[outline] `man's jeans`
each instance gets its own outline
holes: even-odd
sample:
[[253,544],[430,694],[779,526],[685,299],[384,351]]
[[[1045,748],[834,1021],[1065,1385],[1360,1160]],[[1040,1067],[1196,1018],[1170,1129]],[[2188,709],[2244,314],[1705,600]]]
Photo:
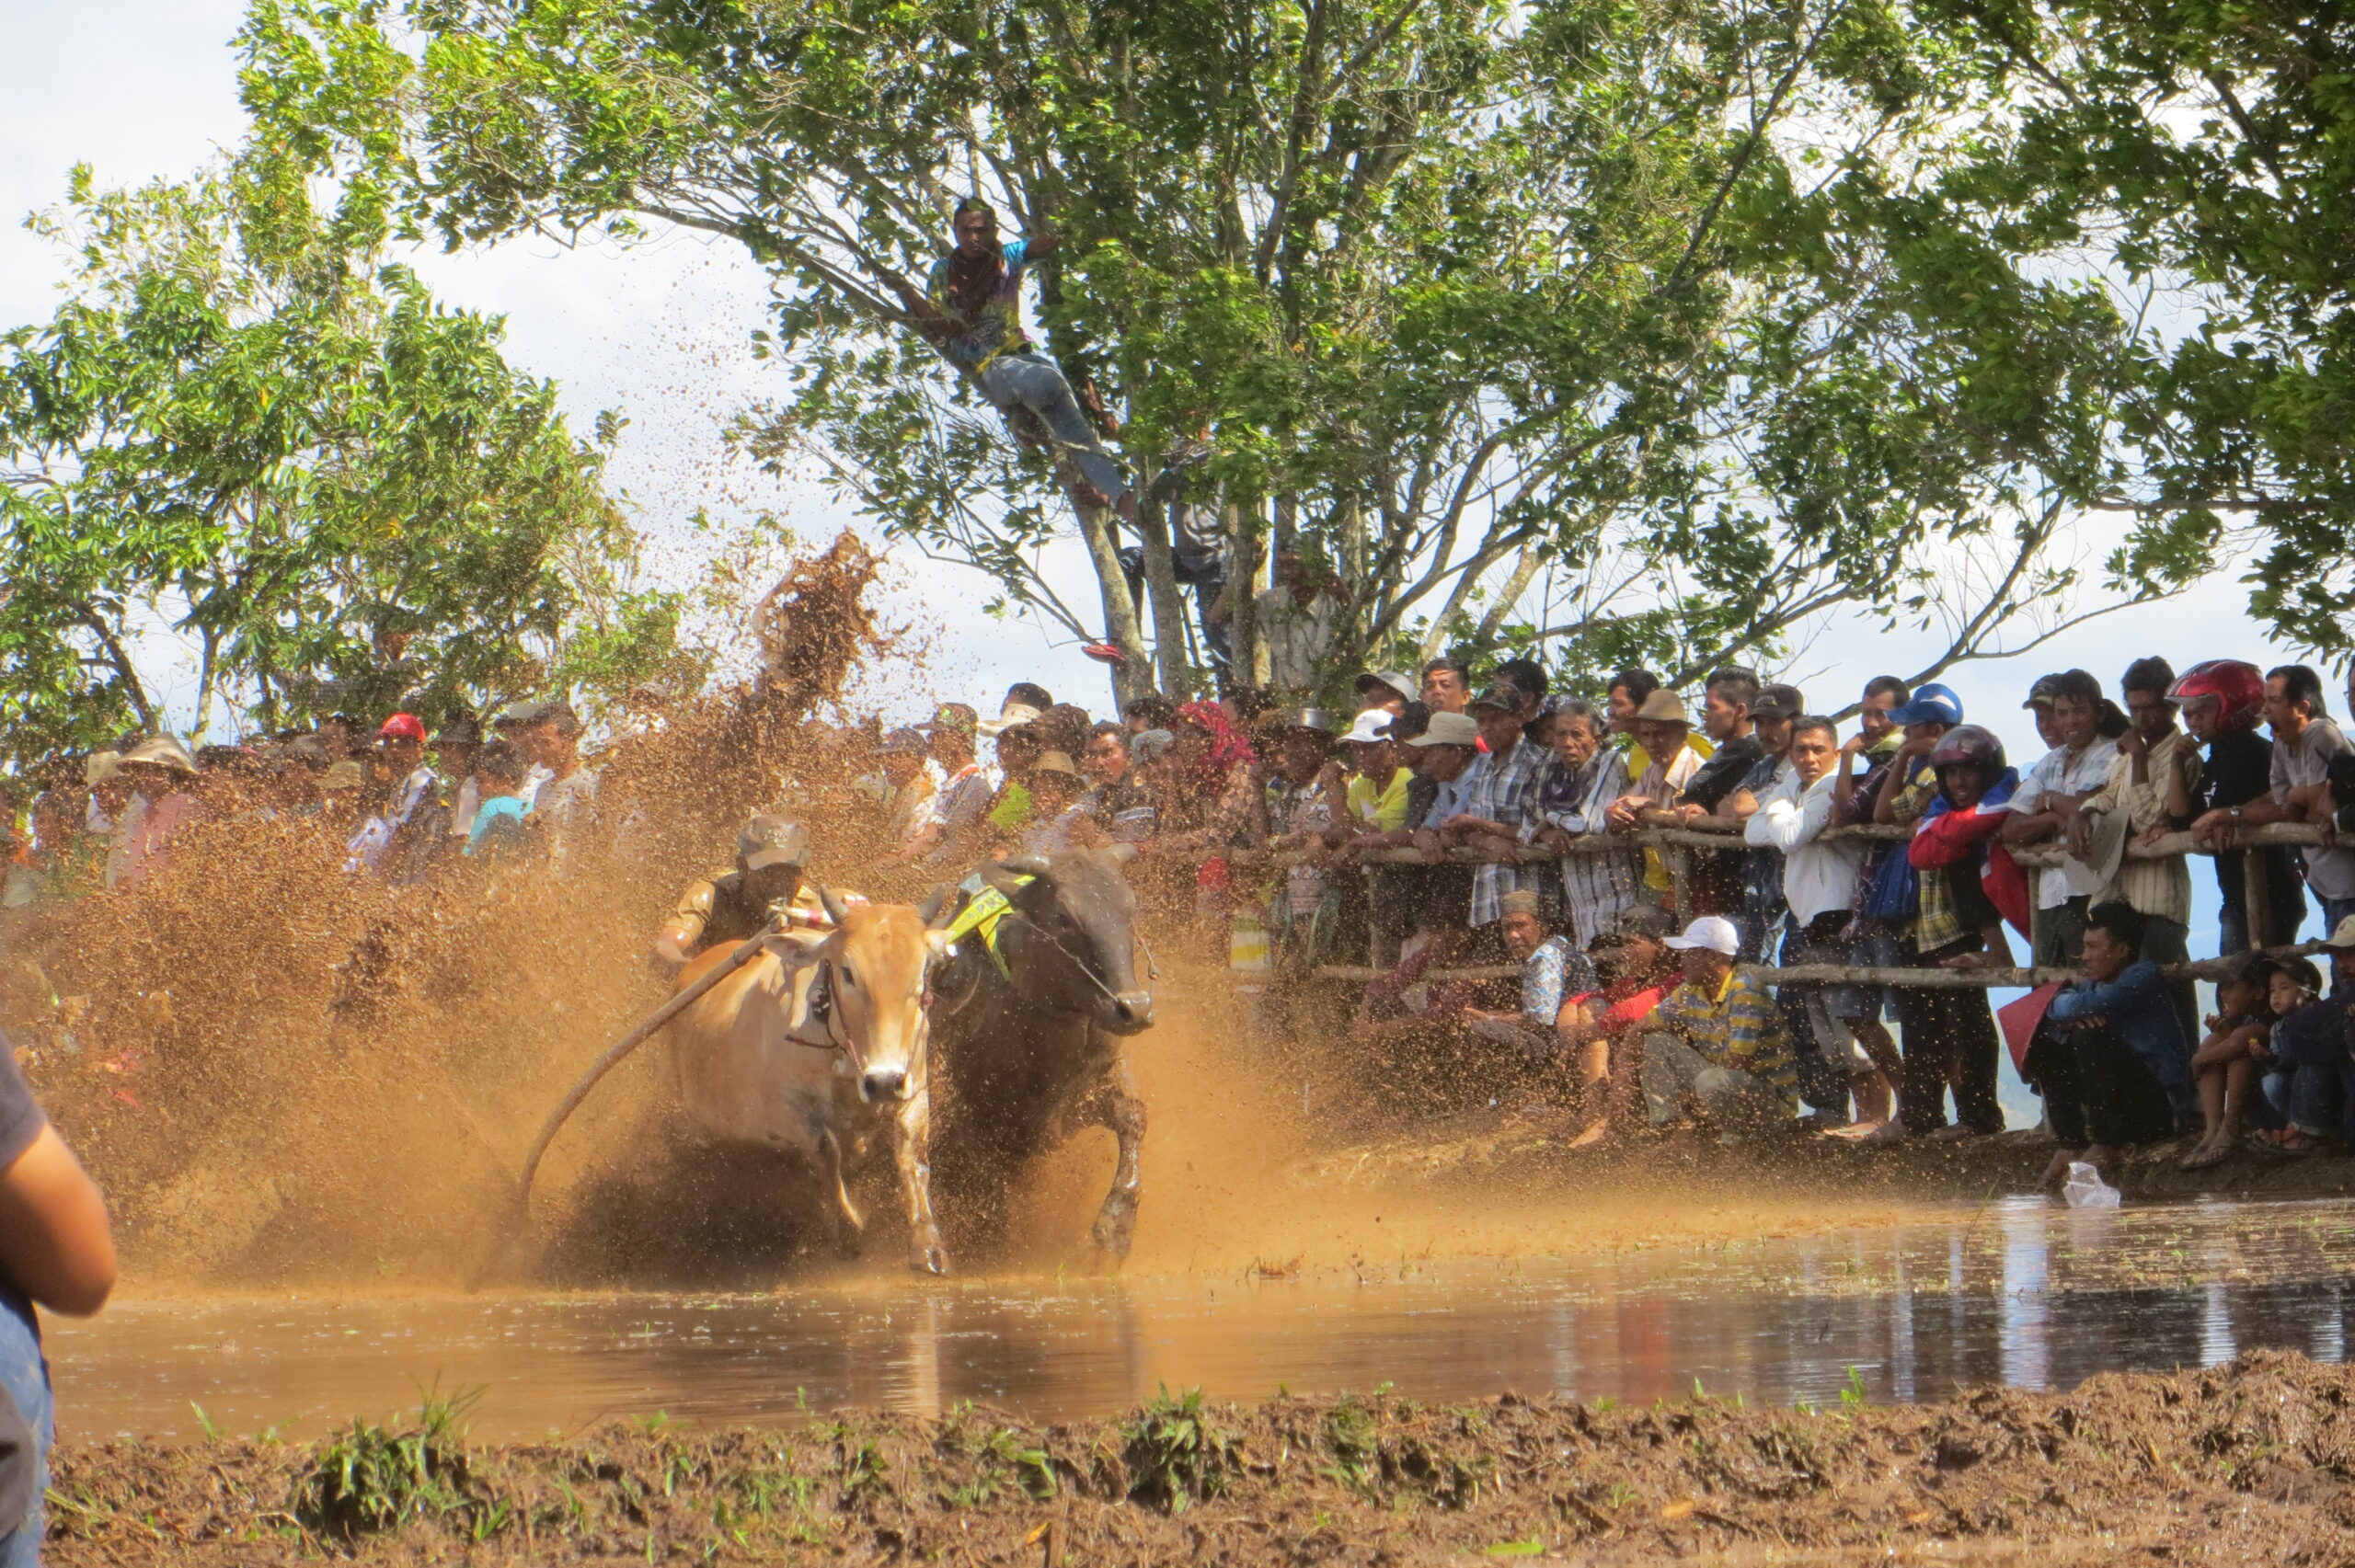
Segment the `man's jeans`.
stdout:
[[30,1307],[14,1310],[9,1304],[0,1304],[0,1380],[33,1434],[38,1448],[31,1513],[13,1530],[0,1537],[0,1568],[37,1568],[43,1532],[43,1511],[40,1499],[48,1481],[46,1457],[53,1436],[52,1392],[40,1339],[29,1321]]
[[[2188,926],[2165,916],[2146,915],[2141,956],[2163,967],[2188,961]],[[2193,980],[2188,977],[2166,981],[2166,990],[2188,1045],[2195,1047],[2202,1036]]]
[[2316,895],[2316,901],[2322,908],[2324,922],[2323,933],[2326,939],[2334,933],[2341,921],[2355,914],[2355,898],[2331,898]]
[[1688,1100],[1696,1103],[1710,1124],[1722,1127],[1762,1128],[1792,1119],[1792,1107],[1788,1099],[1763,1077],[1745,1071],[1717,1067],[1691,1047],[1666,1033],[1646,1036],[1639,1082],[1651,1122],[1658,1126],[1683,1116]]
[[[984,395],[1005,416],[1017,407],[1028,410],[1049,431],[1060,455],[1071,456],[1088,482],[1113,502],[1132,489],[1129,481],[1082,413],[1072,387],[1055,362],[1038,353],[1003,354],[979,373],[978,383]],[[1022,429],[1009,418],[1008,425],[1020,436]]]
[[2342,1132],[2347,1095],[2348,1065],[2343,1062],[2291,1064],[2276,1063],[2261,1083],[2266,1096],[2292,1128],[2310,1137],[2338,1137]]

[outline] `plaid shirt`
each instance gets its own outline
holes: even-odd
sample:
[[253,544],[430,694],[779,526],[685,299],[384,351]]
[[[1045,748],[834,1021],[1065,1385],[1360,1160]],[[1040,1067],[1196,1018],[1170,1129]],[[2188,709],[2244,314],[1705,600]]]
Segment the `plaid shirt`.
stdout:
[[1716,1067],[1757,1074],[1786,1098],[1796,1098],[1797,1077],[1781,1009],[1766,989],[1739,971],[1732,971],[1714,996],[1683,982],[1658,1007],[1657,1020]]
[[[1496,821],[1516,835],[1537,818],[1537,789],[1551,754],[1522,738],[1500,758],[1492,752],[1477,755],[1460,778],[1454,813]],[[1549,884],[1545,865],[1520,866],[1483,864],[1475,869],[1469,923],[1476,928],[1501,919],[1501,899],[1507,893],[1526,887],[1545,894]]]

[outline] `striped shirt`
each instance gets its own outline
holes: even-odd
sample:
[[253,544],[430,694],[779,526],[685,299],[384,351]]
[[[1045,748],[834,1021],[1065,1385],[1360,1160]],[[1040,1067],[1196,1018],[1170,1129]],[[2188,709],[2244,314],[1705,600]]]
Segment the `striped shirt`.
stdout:
[[[2113,762],[2105,786],[2084,804],[2083,811],[2102,814],[2124,812],[2131,830],[2136,834],[2168,818],[2169,779],[2180,776],[2188,799],[2196,804],[2200,799],[2202,761],[2196,741],[2180,731],[2171,731],[2149,749],[2144,784],[2133,784],[2133,760],[2121,752]],[[2122,900],[2140,912],[2188,925],[2192,902],[2191,878],[2185,857],[2179,854],[2158,859],[2122,859],[2116,876],[2091,901],[2096,905]]]
[[1775,998],[1756,981],[1738,970],[1730,972],[1713,996],[1687,982],[1682,983],[1659,1007],[1656,1019],[1715,1067],[1752,1073],[1766,1081],[1786,1098],[1796,1098],[1797,1076],[1781,1011]]

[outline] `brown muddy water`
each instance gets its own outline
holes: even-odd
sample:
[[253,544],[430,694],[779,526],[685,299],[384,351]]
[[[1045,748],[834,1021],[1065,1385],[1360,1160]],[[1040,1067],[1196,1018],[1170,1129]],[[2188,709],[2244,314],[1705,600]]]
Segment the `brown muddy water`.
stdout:
[[1874,1402],[1928,1401],[1983,1384],[2064,1390],[2098,1372],[2207,1367],[2256,1348],[2296,1349],[2326,1363],[2344,1360],[2355,1306],[2355,1201],[2206,1202],[2074,1213],[2037,1199],[2012,1199],[1813,1236],[1566,1256],[1359,1259],[1344,1268],[1099,1278],[1040,1277],[923,1283],[867,1276],[759,1294],[293,1295],[128,1299],[92,1324],[53,1323],[49,1345],[71,1439],[281,1431],[310,1436],[350,1416],[414,1406],[421,1389],[484,1390],[473,1429],[484,1439],[533,1438],[615,1416],[657,1413],[708,1425],[756,1424],[807,1408],[855,1405],[934,1414],[970,1400],[1046,1422],[1120,1412],[1165,1385],[1235,1401],[1394,1387],[1418,1400],[1457,1401],[1512,1391],[1641,1402],[1706,1391],[1765,1403],[1831,1402],[1855,1384]]

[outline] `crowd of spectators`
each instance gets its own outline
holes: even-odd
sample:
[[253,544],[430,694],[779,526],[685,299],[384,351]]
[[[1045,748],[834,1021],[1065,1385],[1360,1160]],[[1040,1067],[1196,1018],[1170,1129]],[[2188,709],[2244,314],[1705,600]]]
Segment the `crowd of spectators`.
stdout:
[[[1878,1140],[1970,1139],[2004,1130],[1996,1082],[2006,1035],[1975,971],[2032,964],[2081,977],[2033,995],[2014,1055],[2067,1160],[2180,1135],[2192,1162],[2210,1162],[2251,1140],[2288,1155],[2334,1144],[2354,1114],[2344,1004],[2355,989],[2355,858],[2334,836],[2355,829],[2355,758],[2311,669],[2212,661],[2178,677],[2162,658],[2136,659],[2110,694],[2082,670],[2037,680],[2024,703],[2048,750],[2021,769],[1949,687],[1878,677],[1865,687],[1851,731],[1812,712],[1801,692],[1735,667],[1710,673],[1694,705],[1648,670],[1616,672],[1596,700],[1552,690],[1538,664],[1511,658],[1486,676],[1442,658],[1419,671],[1362,674],[1356,714],[1273,709],[1252,689],[1184,704],[1146,698],[1109,723],[1021,684],[991,719],[959,704],[879,739],[898,864],[947,872],[987,854],[1133,843],[1145,878],[1189,884],[1197,914],[1226,933],[1238,979],[1274,992],[1371,965],[1350,1032],[1365,1047],[1472,1039],[1548,1074],[1588,1141],[1642,1126],[1700,1124],[1736,1138],[1789,1127]],[[2203,1022],[2186,974],[2197,894],[2186,849],[2212,853],[2224,956],[2292,943],[2313,898],[2333,943],[2342,984],[2330,998],[2302,960],[2252,957]],[[2275,822],[2318,828],[2320,843],[2234,847],[2236,831]],[[1775,982],[1758,966],[1830,966],[1872,983]],[[2287,1014],[2273,997],[2275,969],[2313,981]],[[1667,845],[1650,829],[1720,835]],[[1502,997],[1483,969],[1519,967]]]
[[[1209,701],[1138,700],[1110,721],[1021,682],[992,715],[946,703],[921,727],[827,729],[800,791],[865,813],[886,847],[875,874],[912,881],[961,876],[982,858],[1130,844],[1140,879],[1219,935],[1245,990],[1280,998],[1369,972],[1348,1034],[1369,1049],[1472,1043],[1539,1075],[1590,1140],[1656,1125],[1699,1124],[1735,1139],[1793,1127],[1875,1140],[1971,1139],[2004,1129],[1996,1081],[2006,1033],[1972,971],[2031,963],[2081,977],[2012,1019],[2014,1056],[2063,1153],[2107,1161],[2120,1146],[2185,1136],[2188,1162],[2211,1163],[2252,1142],[2292,1156],[2336,1144],[2355,1119],[2345,1004],[2355,992],[2355,757],[2311,669],[2211,661],[2179,677],[2160,658],[2133,661],[2110,699],[2095,675],[2074,670],[2037,680],[2025,704],[2048,750],[2022,770],[1946,685],[1868,681],[1847,734],[1792,687],[1728,666],[1687,697],[1642,669],[1611,675],[1597,699],[1553,690],[1537,662],[1511,658],[1485,674],[1438,658],[1416,674],[1370,670],[1355,680],[1356,713],[1278,708],[1251,687]],[[539,856],[557,868],[598,798],[572,708],[543,700],[429,727],[406,711],[369,727],[343,718],[258,746],[188,749],[170,735],[135,735],[48,778],[14,844],[6,902],[141,883],[194,821],[245,817],[313,824],[352,874],[413,883],[466,857]],[[2223,955],[2282,948],[2318,905],[2339,985],[2279,951],[2230,976],[2204,1020],[2187,974],[2197,891],[2186,847],[2212,853]],[[2235,842],[2251,829],[2287,822],[2320,830],[2298,847]]]
[[102,888],[136,888],[167,866],[190,830],[207,821],[277,823],[314,832],[346,871],[403,884],[423,882],[449,864],[468,859],[543,855],[558,865],[582,826],[594,818],[599,774],[580,755],[581,723],[567,702],[551,700],[518,703],[495,716],[489,737],[470,713],[451,714],[433,733],[414,713],[396,712],[372,727],[339,714],[312,730],[253,744],[189,746],[173,734],[134,732],[95,752],[64,758],[31,775],[40,788],[24,808],[24,822],[6,821],[7,876],[0,905],[13,910]]

